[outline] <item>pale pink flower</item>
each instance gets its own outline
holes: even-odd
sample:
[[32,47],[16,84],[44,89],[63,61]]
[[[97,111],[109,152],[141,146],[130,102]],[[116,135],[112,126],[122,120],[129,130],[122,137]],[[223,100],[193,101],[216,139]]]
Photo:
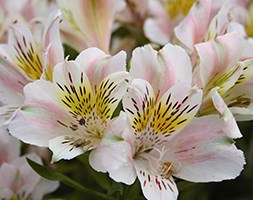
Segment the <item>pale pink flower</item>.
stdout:
[[108,172],[111,178],[118,182],[122,182],[126,184],[132,184],[138,176],[143,193],[146,198],[151,200],[156,199],[177,199],[178,193],[177,187],[173,177],[175,177],[193,182],[203,182],[220,181],[237,177],[240,173],[245,163],[243,153],[236,148],[233,141],[223,132],[224,121],[220,119],[218,115],[212,115],[191,119],[197,111],[201,100],[201,93],[190,93],[188,100],[181,98],[186,89],[179,84],[171,88],[155,105],[151,99],[152,91],[147,82],[135,79],[129,89],[130,91],[123,101],[126,114],[122,112],[120,116],[110,124],[100,145],[90,155],[90,164],[95,170],[103,172]]
[[17,158],[7,163],[7,162],[0,165],[0,175],[1,179],[0,184],[0,199],[4,199],[8,200],[15,199],[22,199],[41,200],[45,194],[55,191],[59,186],[59,181],[49,181],[40,177],[28,164],[26,158],[32,159],[34,161],[41,164],[41,160],[36,154],[30,154],[25,156]]
[[148,45],[134,50],[131,62],[130,74],[133,78],[123,98],[123,106],[124,112],[108,126],[100,145],[90,154],[90,163],[95,170],[103,172],[109,172],[110,177],[116,181],[131,184],[135,181],[136,177],[139,179],[144,195],[147,199],[177,199],[178,191],[173,176],[193,182],[201,182],[220,181],[226,179],[232,179],[239,175],[245,163],[242,152],[237,149],[230,138],[224,133],[225,123],[218,115],[212,115],[199,118],[194,118],[197,113],[202,102],[202,91],[192,86],[192,80],[191,63],[189,57],[183,49],[175,45],[168,44],[158,52],[154,50]]
[[26,157],[38,163],[42,164],[41,159],[35,154],[31,154],[20,157],[21,145],[19,140],[11,136],[6,132],[5,127],[1,126],[0,133],[0,187],[0,199],[4,199],[8,200],[13,199],[26,199],[37,200],[42,199],[43,195],[54,191],[59,185],[59,181],[49,181],[42,178],[27,164]]
[[128,73],[125,70],[126,55],[123,51],[113,56],[111,56],[96,48],[89,48],[78,55],[75,61],[65,61],[56,65],[54,69],[53,78],[53,82],[42,80],[36,81],[25,86],[24,93],[26,99],[24,104],[14,118],[10,123],[9,128],[12,135],[27,143],[39,146],[49,147],[53,152],[52,162],[62,159],[70,159],[87,151],[96,148],[103,136],[105,130],[112,117],[114,112],[126,90],[127,86]]
[[241,38],[235,33],[230,33],[223,36],[220,36],[207,42],[198,44],[195,46],[197,50],[200,59],[199,70],[199,77],[201,81],[201,86],[204,92],[202,105],[201,105],[199,113],[201,115],[205,115],[218,112],[225,121],[227,125],[227,132],[230,137],[234,138],[241,137],[241,134],[234,117],[235,116],[237,120],[251,120],[253,115],[252,108],[252,94],[251,90],[252,86],[252,59],[238,62],[243,53],[243,45],[241,42]]
[[1,94],[0,99],[0,122],[3,123],[7,121],[15,110],[22,104],[24,99],[23,94],[23,87],[28,83],[41,78],[52,79],[52,70],[54,65],[58,62],[63,61],[64,58],[62,46],[59,36],[59,23],[61,19],[61,13],[58,11],[54,11],[49,17],[44,26],[39,38],[36,38],[31,32],[28,27],[22,24],[15,24],[11,26],[9,33],[8,44],[0,44],[0,90]]
[[[243,2],[235,0],[224,1],[220,1],[220,4],[217,9],[216,1],[206,0],[200,0],[195,3],[191,9],[189,13],[180,23],[175,29],[175,34],[179,41],[189,49],[191,53],[195,54],[195,49],[194,45],[199,43],[208,41],[217,37],[225,34],[229,32],[236,32],[243,36],[243,34],[237,22],[241,18],[240,14],[242,11],[242,6]],[[250,49],[253,50],[253,45],[248,44],[249,42],[245,39],[242,38],[242,42],[243,42],[246,49],[245,52],[245,57],[253,56],[253,55],[246,51]]]

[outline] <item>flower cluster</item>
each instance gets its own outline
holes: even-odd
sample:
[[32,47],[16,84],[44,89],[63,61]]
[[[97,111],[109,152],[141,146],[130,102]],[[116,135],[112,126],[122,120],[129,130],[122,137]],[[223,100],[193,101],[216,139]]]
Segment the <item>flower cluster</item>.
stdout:
[[[248,121],[253,119],[253,2],[245,0],[118,0],[86,0],[28,1],[2,0],[0,4],[0,123],[1,128],[0,141],[0,199],[42,199],[43,194],[54,191],[58,186],[58,182],[50,182],[39,177],[19,154],[20,144],[16,138],[27,144],[48,148],[52,151],[51,164],[61,160],[70,160],[84,153],[89,154],[89,165],[97,171],[107,173],[115,181],[130,185],[138,178],[144,197],[150,200],[178,199],[177,179],[193,182],[215,182],[237,178],[245,166],[244,153],[235,146],[235,139],[242,137],[237,121]],[[33,153],[27,157],[41,163],[40,158]],[[23,179],[29,173],[29,179]]]

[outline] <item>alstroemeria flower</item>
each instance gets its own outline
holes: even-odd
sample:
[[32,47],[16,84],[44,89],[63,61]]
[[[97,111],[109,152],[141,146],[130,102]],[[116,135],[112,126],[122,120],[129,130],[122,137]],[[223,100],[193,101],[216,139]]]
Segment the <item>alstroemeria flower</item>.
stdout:
[[96,48],[89,48],[81,53],[74,61],[65,61],[56,65],[54,69],[53,78],[53,83],[43,80],[36,81],[27,85],[24,90],[26,100],[23,106],[10,123],[9,128],[12,135],[27,143],[42,146],[48,147],[52,150],[53,154],[52,162],[62,159],[70,159],[87,151],[96,148],[103,136],[105,130],[112,117],[114,112],[126,90],[128,83],[125,81],[130,77],[125,70],[126,55],[123,51],[111,57],[100,50]]
[[202,93],[183,84],[177,84],[171,87],[161,98],[157,100],[149,83],[140,79],[135,79],[129,87],[126,95],[123,99],[123,107],[126,113],[122,113],[117,119],[110,124],[100,145],[90,156],[90,163],[95,170],[105,172],[109,172],[110,177],[116,181],[128,184],[132,184],[137,176],[141,184],[142,190],[146,198],[151,200],[156,199],[164,200],[167,199],[176,199],[178,195],[178,191],[173,176],[193,182],[203,182],[218,181],[235,178],[241,171],[245,163],[243,153],[236,148],[232,141],[223,131],[224,125],[224,121],[220,119],[218,115],[207,116],[193,119],[201,103],[201,99]]
[[40,177],[28,164],[26,160],[26,157],[32,160],[41,164],[41,160],[36,154],[30,154],[25,156],[18,158],[10,162],[0,165],[0,175],[1,179],[0,184],[0,199],[4,199],[8,200],[13,199],[22,199],[41,200],[45,194],[55,191],[59,185],[59,181],[49,181]]
[[64,59],[62,45],[59,36],[59,23],[61,19],[61,12],[56,11],[51,14],[45,23],[43,31],[40,38],[36,38],[26,26],[22,24],[13,24],[9,32],[8,44],[0,44],[0,90],[1,94],[0,99],[0,120],[2,124],[7,121],[15,110],[24,102],[23,91],[23,87],[28,83],[41,78],[52,80],[52,70],[54,65]]
[[241,38],[235,33],[230,33],[223,36],[220,36],[207,42],[198,44],[195,46],[197,50],[200,59],[199,70],[199,75],[204,93],[203,102],[199,112],[200,115],[204,115],[219,112],[227,123],[227,125],[229,136],[233,138],[242,137],[232,113],[236,114],[239,119],[248,120],[252,119],[252,95],[251,89],[252,85],[251,81],[252,77],[252,60],[240,61],[239,60],[242,54],[243,45],[241,42]]
[[83,1],[83,0],[70,1],[66,0],[57,0],[57,2],[62,11],[64,16],[68,23],[63,24],[62,31],[63,36],[66,43],[80,51],[86,48],[91,47],[97,47],[108,53],[109,51],[110,40],[112,31],[112,26],[117,12],[123,9],[125,4],[122,0],[100,0],[96,1],[90,0]]
[[[236,22],[239,18],[239,14],[242,9],[241,4],[243,4],[242,1],[235,0],[227,1],[221,1],[219,9],[213,8],[217,6],[216,5],[215,1],[207,0],[200,0],[195,3],[188,14],[185,19],[181,21],[179,25],[175,29],[175,34],[178,39],[183,44],[189,49],[191,53],[195,53],[194,45],[202,42],[206,42],[217,37],[225,34],[229,32],[236,32],[242,35],[241,31]],[[242,42],[247,49],[252,50],[253,48],[245,38],[242,38]],[[245,53],[244,57],[253,56],[251,52],[251,54],[244,49]]]
[[36,154],[31,154],[20,157],[21,145],[20,141],[7,133],[3,126],[1,126],[0,133],[0,175],[1,179],[0,184],[0,199],[4,199],[8,200],[13,199],[42,199],[43,195],[54,191],[59,185],[59,181],[49,181],[42,178],[27,164],[26,157],[27,157],[41,164],[41,160]]
[[144,31],[146,36],[152,41],[157,43],[161,45],[164,45],[170,41],[174,41],[174,27],[186,16],[189,11],[195,0],[172,0],[174,1],[168,0],[159,1],[155,0],[148,0],[147,5],[148,3],[148,10],[147,14],[148,16],[144,24]]

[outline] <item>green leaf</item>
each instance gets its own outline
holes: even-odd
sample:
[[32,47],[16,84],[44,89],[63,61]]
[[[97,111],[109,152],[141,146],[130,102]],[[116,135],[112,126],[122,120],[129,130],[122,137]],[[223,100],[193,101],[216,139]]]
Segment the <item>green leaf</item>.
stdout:
[[109,196],[113,195],[115,193],[119,193],[121,197],[123,195],[124,189],[124,188],[122,183],[118,183],[114,181],[113,182],[110,189],[107,194]]
[[89,155],[88,154],[84,154],[82,155],[77,157],[78,160],[84,165],[85,165],[86,169],[87,170],[89,175],[94,179],[99,186],[107,191],[111,188],[111,180],[109,178],[107,174],[98,172],[96,171],[89,165],[88,158]]
[[180,180],[182,181],[177,182],[177,186],[179,191],[187,190],[195,186],[196,184],[196,183],[184,181],[185,180]]
[[83,186],[77,182],[68,177],[63,174],[53,171],[27,158],[27,161],[34,171],[38,173],[41,176],[49,180],[56,180],[60,181],[65,184],[77,190],[81,191],[86,194],[93,198],[95,198],[103,200],[108,200],[112,199],[106,196],[106,195],[95,191],[91,189],[87,188]]
[[138,199],[136,198],[141,198],[145,200],[145,198],[143,197],[137,197],[142,194],[141,189],[141,187],[138,179],[136,179],[134,183],[135,184],[133,184],[127,188],[126,188],[125,192],[124,199],[129,200]]

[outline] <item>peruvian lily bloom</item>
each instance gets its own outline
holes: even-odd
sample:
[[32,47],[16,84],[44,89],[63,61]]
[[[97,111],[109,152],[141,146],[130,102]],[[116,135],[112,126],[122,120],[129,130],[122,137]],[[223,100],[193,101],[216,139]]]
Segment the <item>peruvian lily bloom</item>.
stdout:
[[117,13],[123,9],[125,5],[122,0],[100,0],[96,1],[90,0],[83,1],[83,0],[70,1],[66,0],[57,0],[58,5],[61,9],[65,18],[68,23],[64,23],[62,29],[63,38],[66,43],[80,51],[86,48],[91,47],[97,47],[108,53],[109,51],[110,41],[113,25],[113,23]]
[[236,118],[242,120],[252,120],[252,94],[251,90],[252,86],[252,59],[238,62],[243,52],[243,45],[241,42],[241,38],[235,33],[230,33],[223,36],[220,36],[207,42],[198,44],[195,46],[197,50],[200,59],[199,70],[199,75],[204,93],[203,102],[200,109],[199,114],[203,115],[215,113],[220,113],[222,118],[224,118],[229,129],[230,137],[234,138],[241,137],[241,134],[236,124],[233,114],[235,114]]
[[[180,23],[175,29],[175,34],[179,41],[189,49],[191,53],[196,54],[194,45],[199,43],[208,41],[217,37],[225,34],[229,32],[236,32],[241,35],[244,36],[239,25],[236,21],[240,18],[238,13],[240,13],[242,9],[242,1],[235,0],[227,1],[221,1],[222,3],[219,9],[213,9],[216,5],[215,1],[207,0],[200,0],[195,3],[192,7],[188,15]],[[253,56],[253,54],[248,52],[248,51],[252,52],[253,46],[245,38],[241,38],[243,44],[244,42],[244,48],[245,48],[243,57],[248,57]]]
[[[202,91],[198,90],[192,86],[192,80],[191,63],[189,57],[183,49],[175,45],[168,44],[158,52],[154,50],[148,45],[134,50],[131,62],[130,75],[134,78],[123,98],[123,106],[124,112],[110,124],[101,143],[96,150],[91,153],[90,158],[90,163],[92,167],[98,171],[107,172],[116,181],[131,184],[135,181],[136,177],[139,179],[144,195],[147,199],[177,199],[178,191],[172,176],[181,178],[189,181],[198,182],[220,181],[226,179],[230,179],[238,176],[244,165],[244,158],[242,152],[237,150],[232,141],[224,132],[224,120],[221,120],[218,115],[198,118],[193,118],[197,113],[202,102]],[[231,155],[229,160],[224,160],[226,154]]]
[[7,199],[5,200],[14,199],[24,199],[41,200],[45,194],[51,193],[56,190],[59,186],[59,181],[49,181],[40,177],[27,163],[26,158],[30,159],[41,164],[42,164],[41,159],[35,154],[30,154],[25,156],[18,158],[10,162],[0,165],[0,175],[1,179],[0,184],[0,199]]
[[15,24],[10,28],[9,33],[8,44],[0,44],[0,94],[1,92],[0,101],[0,123],[6,123],[13,113],[24,101],[23,91],[23,87],[28,83],[38,79],[43,78],[50,80],[52,79],[52,70],[54,65],[58,62],[63,61],[64,58],[62,46],[59,36],[59,23],[61,19],[61,13],[58,11],[54,11],[49,17],[44,26],[44,29],[40,38],[36,38],[26,26],[22,24]]
[[126,55],[123,51],[113,56],[108,55],[96,48],[88,48],[77,57],[75,61],[65,61],[56,65],[54,69],[53,78],[53,82],[42,80],[36,81],[25,86],[24,93],[26,99],[24,104],[10,123],[9,128],[12,135],[27,143],[39,146],[49,147],[53,151],[52,163],[61,159],[71,159],[89,150],[96,148],[103,136],[104,132],[125,92],[128,85],[126,81],[129,77],[128,73],[125,70]]
[[177,199],[178,191],[173,176],[182,179],[193,182],[203,182],[220,181],[237,177],[240,173],[245,163],[243,153],[236,148],[232,141],[223,131],[224,125],[224,121],[220,119],[218,115],[212,115],[193,119],[201,103],[201,92],[188,87],[183,84],[177,84],[171,87],[161,98],[157,100],[150,84],[144,80],[140,79],[134,79],[128,89],[128,91],[123,99],[123,107],[126,113],[121,113],[119,117],[110,124],[101,143],[97,149],[90,154],[90,163],[92,167],[98,171],[104,172],[108,172],[111,178],[118,182],[122,182],[126,184],[132,184],[138,176],[142,190],[145,197],[150,200],[158,199],[162,200],[169,199]]
[[19,140],[11,136],[5,131],[3,126],[1,126],[0,133],[0,175],[1,179],[0,184],[0,199],[7,199],[5,200],[14,199],[42,199],[43,195],[54,191],[59,185],[59,181],[49,181],[42,178],[36,173],[33,170],[28,164],[26,160],[26,156],[36,162],[42,163],[40,158],[36,154],[31,154],[20,157],[21,144]]

